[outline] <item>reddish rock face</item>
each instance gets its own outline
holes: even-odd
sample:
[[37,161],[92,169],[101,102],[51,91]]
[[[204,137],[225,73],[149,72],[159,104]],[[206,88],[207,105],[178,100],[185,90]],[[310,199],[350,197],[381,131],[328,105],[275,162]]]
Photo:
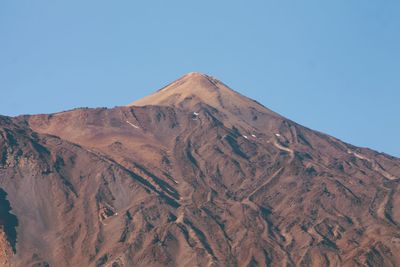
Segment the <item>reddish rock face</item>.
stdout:
[[[258,103],[235,92],[219,81],[207,75],[191,73],[153,94],[128,106],[111,109],[78,109],[54,114],[14,117],[0,117],[0,187],[7,195],[8,211],[0,214],[0,263],[12,266],[314,266],[396,266],[400,265],[400,170],[400,159],[368,149],[356,147],[324,134],[308,129],[269,110]],[[15,239],[9,237],[10,221],[7,216],[14,216]]]

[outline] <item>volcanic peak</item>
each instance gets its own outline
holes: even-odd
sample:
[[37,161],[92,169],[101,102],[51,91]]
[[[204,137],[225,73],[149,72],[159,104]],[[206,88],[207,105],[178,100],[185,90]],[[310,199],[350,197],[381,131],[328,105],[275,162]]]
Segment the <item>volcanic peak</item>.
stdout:
[[153,94],[136,101],[127,106],[142,106],[149,105],[172,106],[181,106],[181,104],[189,102],[193,103],[197,103],[201,102],[211,104],[216,103],[218,98],[220,98],[226,95],[236,94],[235,92],[216,79],[208,75],[196,72],[192,72],[185,75],[154,93]]

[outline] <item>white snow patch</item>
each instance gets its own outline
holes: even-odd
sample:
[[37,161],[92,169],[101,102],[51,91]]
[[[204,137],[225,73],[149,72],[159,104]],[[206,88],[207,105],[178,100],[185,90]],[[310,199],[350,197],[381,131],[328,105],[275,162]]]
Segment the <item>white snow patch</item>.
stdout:
[[248,136],[244,135],[242,136],[246,139],[248,139]]
[[254,138],[258,137],[257,136],[253,134],[251,136]]
[[170,179],[176,184],[179,184],[179,182],[174,179]]
[[196,116],[200,115],[198,114],[200,113],[194,112],[192,113]]
[[139,129],[139,127],[132,123],[128,121],[125,121],[133,127],[137,129]]
[[278,133],[274,134],[278,137],[282,136]]
[[371,162],[373,161],[360,154],[350,150],[346,151],[350,154],[351,154],[358,158],[362,160],[365,160]]

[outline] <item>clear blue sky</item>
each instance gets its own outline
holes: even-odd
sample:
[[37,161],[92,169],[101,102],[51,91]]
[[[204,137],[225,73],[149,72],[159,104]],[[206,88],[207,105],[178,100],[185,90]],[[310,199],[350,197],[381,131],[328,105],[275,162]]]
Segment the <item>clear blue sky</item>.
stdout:
[[72,0],[1,0],[0,5],[0,114],[11,115],[55,112],[82,106],[94,107],[123,105],[146,95],[188,72],[198,71],[213,75],[241,93],[257,100],[277,112],[308,127],[322,131],[359,146],[366,146],[400,157],[400,0],[354,0],[316,1],[260,0],[245,1],[225,0],[182,1]]

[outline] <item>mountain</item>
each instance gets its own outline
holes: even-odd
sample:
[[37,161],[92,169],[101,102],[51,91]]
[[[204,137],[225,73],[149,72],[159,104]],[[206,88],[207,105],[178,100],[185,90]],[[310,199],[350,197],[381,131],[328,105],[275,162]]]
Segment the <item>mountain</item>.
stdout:
[[0,118],[0,265],[5,266],[300,266],[400,266],[400,261],[400,200],[400,159],[365,148],[359,148],[322,133],[311,130],[277,114],[255,101],[241,95],[213,77],[198,73],[190,73],[151,95],[126,106],[114,108],[78,109],[52,114]]

